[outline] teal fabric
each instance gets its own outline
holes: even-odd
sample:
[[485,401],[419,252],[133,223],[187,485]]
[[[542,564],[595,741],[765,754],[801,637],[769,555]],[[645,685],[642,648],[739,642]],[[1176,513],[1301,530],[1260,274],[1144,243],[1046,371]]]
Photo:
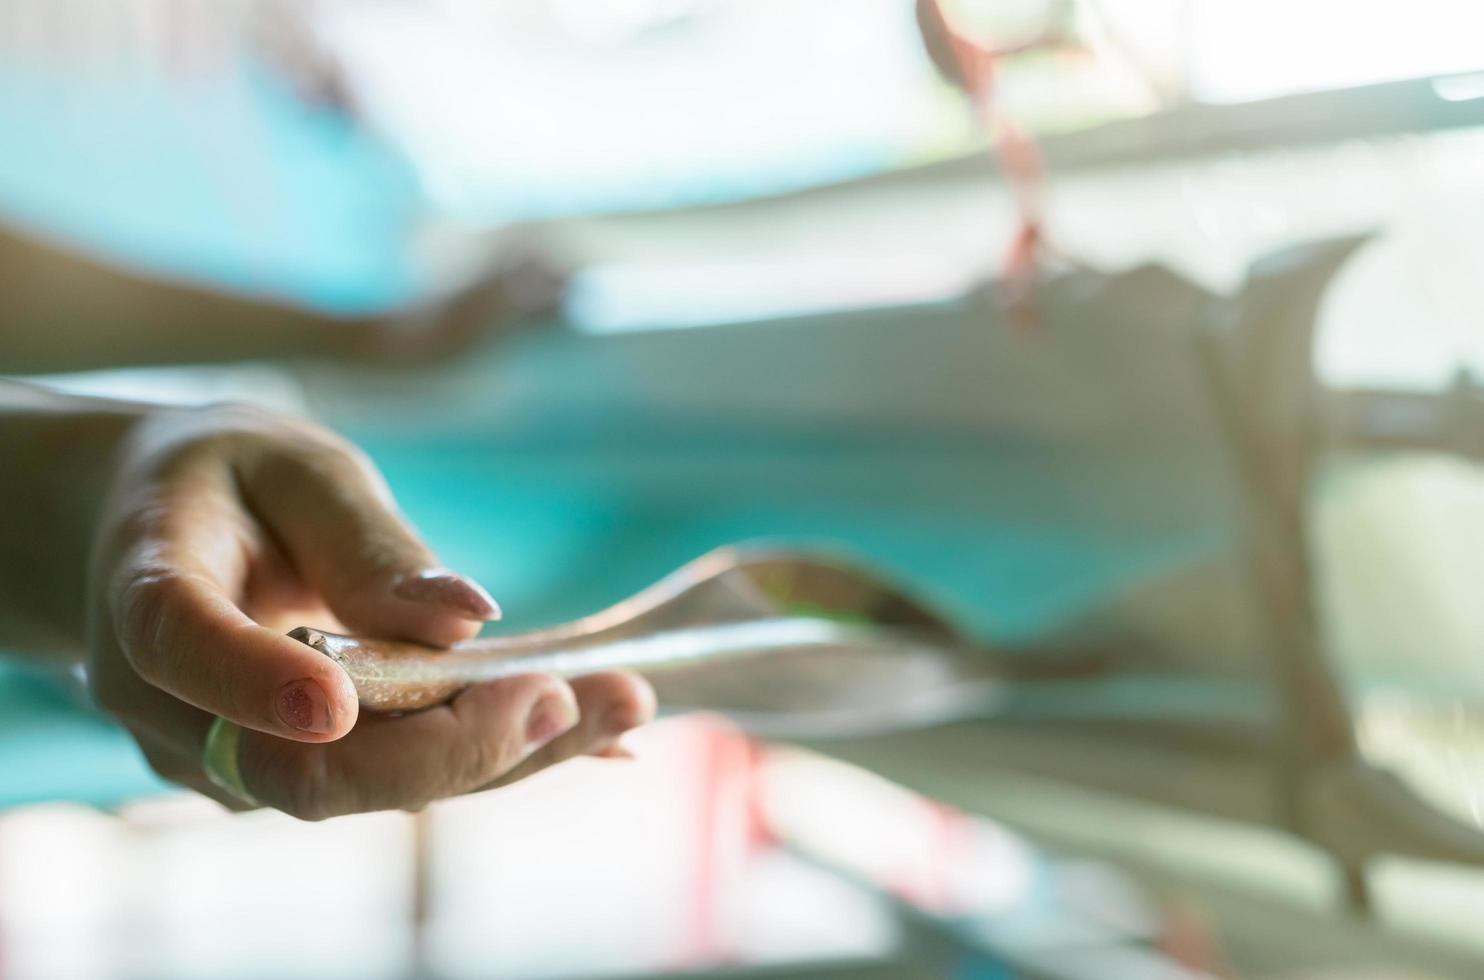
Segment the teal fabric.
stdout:
[[418,192],[409,172],[384,148],[333,113],[306,108],[275,79],[247,64],[240,73],[192,77],[189,82],[141,73],[120,79],[41,70],[21,62],[0,63],[0,219],[107,255],[137,267],[248,292],[290,297],[332,310],[374,309],[404,298],[417,287],[404,255],[405,234],[419,208]]
[[166,786],[150,771],[131,738],[123,730],[81,706],[61,691],[51,680],[17,665],[0,662],[0,807],[46,801],[65,800],[103,806],[162,791]]
[[[957,444],[953,440],[874,441],[681,439],[544,449],[528,443],[403,439],[351,428],[348,434],[373,454],[404,508],[450,566],[477,576],[508,610],[506,628],[525,628],[586,614],[624,597],[711,548],[754,539],[833,549],[873,562],[942,609],[955,623],[986,640],[1023,641],[1083,611],[1120,585],[1210,556],[1224,546],[1216,494],[1199,492],[1208,477],[1197,464],[1168,458],[1058,458],[1043,448]],[[1141,515],[1132,505],[1109,510],[1103,500],[1143,501]]]

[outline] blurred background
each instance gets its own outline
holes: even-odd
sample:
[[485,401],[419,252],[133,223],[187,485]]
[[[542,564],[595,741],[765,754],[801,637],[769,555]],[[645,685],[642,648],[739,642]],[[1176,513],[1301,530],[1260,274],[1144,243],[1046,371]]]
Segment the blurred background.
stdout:
[[[125,735],[18,660],[0,666],[0,976],[20,978],[477,977],[1456,978],[1484,975],[1484,480],[1476,463],[1484,444],[1484,10],[1466,0],[1358,4],[1327,0],[961,0],[943,5],[961,34],[994,51],[993,112],[1035,138],[1029,189],[1005,178],[970,99],[933,63],[913,0],[0,0],[0,228],[136,271],[307,314],[342,343],[203,320],[174,357],[132,325],[68,349],[21,345],[0,371],[69,390],[184,403],[236,398],[318,418],[366,448],[441,558],[490,587],[514,631],[569,620],[616,602],[712,547],[756,539],[865,557],[1004,664],[1012,695],[996,717],[921,731],[787,745],[757,742],[720,716],[669,717],[637,735],[632,763],[579,761],[512,788],[427,809],[304,825],[270,812],[236,816],[157,781]],[[427,312],[511,265],[515,253],[567,275],[562,301],[449,320]],[[1007,310],[1008,249],[1032,207],[1040,235],[1029,325]]]

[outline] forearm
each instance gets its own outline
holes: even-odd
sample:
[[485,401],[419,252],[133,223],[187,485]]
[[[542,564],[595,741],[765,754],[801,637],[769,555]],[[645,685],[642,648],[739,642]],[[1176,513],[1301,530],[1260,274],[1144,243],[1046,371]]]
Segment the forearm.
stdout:
[[138,404],[67,396],[13,382],[0,382],[0,535],[0,650],[57,658],[79,655],[84,645],[85,598],[89,550],[122,439],[147,410]]
[[356,324],[283,304],[147,278],[23,237],[0,226],[0,372],[22,374],[150,364],[204,363],[268,357],[342,354],[356,339]]

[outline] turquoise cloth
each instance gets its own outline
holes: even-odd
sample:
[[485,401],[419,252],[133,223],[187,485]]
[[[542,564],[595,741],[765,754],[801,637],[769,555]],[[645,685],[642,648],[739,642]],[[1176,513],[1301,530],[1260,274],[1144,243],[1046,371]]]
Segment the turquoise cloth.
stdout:
[[165,790],[165,785],[152,774],[132,739],[122,729],[76,704],[48,679],[19,666],[0,662],[0,807],[46,801],[65,800],[103,806]]
[[[1084,611],[1121,585],[1208,557],[1224,546],[1216,494],[1199,493],[1201,477],[1170,458],[1057,460],[1048,450],[954,442],[764,438],[628,440],[563,447],[558,432],[513,446],[506,442],[399,438],[352,428],[346,432],[377,460],[405,510],[450,566],[479,578],[507,609],[507,628],[526,628],[580,616],[619,600],[714,547],[755,539],[832,549],[868,560],[934,604],[965,630],[987,639],[1023,641]],[[1114,497],[1147,501],[1144,511],[1100,509],[1101,501]]]
[[404,255],[406,234],[421,205],[410,173],[387,151],[336,114],[304,108],[277,80],[246,65],[240,74],[177,80],[143,74],[121,80],[40,71],[13,62],[0,65],[0,219],[104,254],[133,266],[243,291],[288,297],[328,309],[352,310],[381,307],[406,297],[417,287]]

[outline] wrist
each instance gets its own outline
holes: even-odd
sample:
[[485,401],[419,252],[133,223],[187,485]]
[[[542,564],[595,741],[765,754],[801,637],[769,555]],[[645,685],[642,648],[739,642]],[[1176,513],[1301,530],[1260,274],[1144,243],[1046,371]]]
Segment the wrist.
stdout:
[[136,425],[151,413],[150,405],[70,396],[18,385],[0,387],[0,453],[11,465],[11,477],[0,490],[0,516],[10,528],[0,540],[0,646],[51,657],[79,655],[84,646],[89,556],[107,494],[117,471],[122,448]]

